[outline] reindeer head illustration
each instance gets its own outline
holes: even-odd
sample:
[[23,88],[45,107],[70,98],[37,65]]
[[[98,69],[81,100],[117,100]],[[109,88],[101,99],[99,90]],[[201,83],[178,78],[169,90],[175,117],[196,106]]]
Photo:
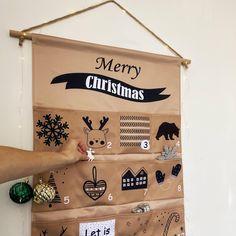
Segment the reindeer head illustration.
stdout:
[[90,120],[88,116],[82,118],[85,123],[88,127],[87,129],[85,126],[84,131],[84,133],[87,134],[87,143],[88,147],[95,148],[101,148],[107,145],[106,137],[106,133],[107,134],[109,130],[108,128],[104,129],[103,129],[107,122],[108,122],[109,118],[104,116],[102,120],[100,120],[100,127],[97,129],[93,129],[92,125],[92,121]]
[[[62,225],[61,231],[59,235],[59,236],[63,236],[67,229],[67,226],[65,229]],[[47,230],[43,230],[40,232],[40,236],[47,236],[48,235],[48,231]],[[55,234],[54,233],[54,235],[55,235]]]

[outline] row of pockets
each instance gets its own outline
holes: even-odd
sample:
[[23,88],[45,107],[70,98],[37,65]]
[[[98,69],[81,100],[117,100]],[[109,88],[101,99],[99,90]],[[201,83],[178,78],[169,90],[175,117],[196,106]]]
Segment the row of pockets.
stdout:
[[[46,219],[43,219],[42,212],[40,217],[37,218],[37,213],[33,214],[32,232],[32,236],[38,235],[57,236],[106,236],[134,236],[132,235],[141,236],[145,235],[148,236],[162,236],[174,235],[183,236],[185,235],[184,218],[184,210],[182,204],[173,206],[166,201],[166,207],[158,207],[146,213],[131,213],[127,210],[131,206],[127,205],[125,210],[116,214],[109,214],[109,209],[104,216],[97,216],[91,215],[83,217],[82,216],[76,217],[76,213],[72,214],[74,216],[65,220],[61,219],[62,215],[66,216],[70,210],[66,210],[58,212],[53,212],[47,213]],[[97,207],[97,212],[99,212],[99,207]],[[118,208],[121,206],[117,206],[114,208]]]
[[40,151],[54,151],[60,148],[69,136],[81,136],[87,143],[88,147],[93,149],[96,154],[109,154],[132,153],[159,153],[163,151],[163,145],[173,146],[177,146],[177,152],[181,153],[181,145],[179,145],[181,138],[181,119],[180,115],[158,115],[142,113],[118,112],[102,112],[80,111],[50,108],[46,108],[34,107],[34,149]]
[[56,196],[53,201],[47,204],[38,205],[33,203],[33,212],[61,210],[66,209],[80,208],[92,206],[111,205],[125,204],[133,202],[178,198],[183,198],[183,173],[181,159],[172,159],[174,160],[130,161],[126,160],[120,161],[104,161],[80,162],[62,169],[36,176],[34,179],[34,183],[38,182],[40,178],[52,185],[56,191]]

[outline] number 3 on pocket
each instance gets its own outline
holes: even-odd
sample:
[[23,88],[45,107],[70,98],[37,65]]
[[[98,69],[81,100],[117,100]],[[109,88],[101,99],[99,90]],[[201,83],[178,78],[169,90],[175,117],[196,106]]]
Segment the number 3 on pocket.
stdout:
[[149,140],[143,140],[141,143],[141,148],[144,150],[149,150],[150,148],[150,144]]

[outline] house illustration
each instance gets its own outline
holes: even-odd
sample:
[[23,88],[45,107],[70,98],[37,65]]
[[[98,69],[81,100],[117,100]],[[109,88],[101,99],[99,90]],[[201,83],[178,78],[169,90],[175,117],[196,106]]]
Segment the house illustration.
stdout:
[[122,188],[123,192],[125,190],[144,189],[148,188],[147,187],[148,182],[148,178],[147,171],[143,168],[142,168],[135,174],[131,168],[129,168],[123,173],[122,178]]

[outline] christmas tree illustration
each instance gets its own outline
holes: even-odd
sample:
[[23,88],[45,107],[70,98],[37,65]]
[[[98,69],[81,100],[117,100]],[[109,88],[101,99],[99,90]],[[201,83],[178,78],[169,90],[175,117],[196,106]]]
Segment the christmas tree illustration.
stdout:
[[54,188],[56,193],[55,198],[50,202],[53,203],[61,203],[61,199],[59,194],[58,191],[56,183],[54,177],[53,172],[51,172],[50,175],[48,182],[48,184],[49,184]]

